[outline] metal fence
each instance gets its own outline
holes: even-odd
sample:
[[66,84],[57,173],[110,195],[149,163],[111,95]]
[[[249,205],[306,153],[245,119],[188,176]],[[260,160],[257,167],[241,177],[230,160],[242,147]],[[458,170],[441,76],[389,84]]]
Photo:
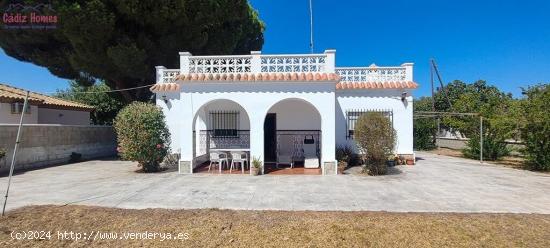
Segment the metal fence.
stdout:
[[346,113],[347,124],[346,127],[346,138],[349,139],[354,139],[354,135],[355,127],[357,121],[362,115],[370,112],[374,112],[381,113],[385,116],[389,118],[391,123],[392,123],[392,127],[394,126],[393,119],[393,110],[389,109],[354,109],[350,110],[347,110]]
[[234,130],[234,134],[233,132],[232,135],[217,135],[220,133],[215,130],[200,130],[198,142],[199,142],[199,154],[204,154],[208,153],[210,149],[218,149],[241,148],[250,148],[250,130]]
[[321,157],[321,130],[276,130],[277,144],[277,154],[281,154],[282,150],[289,151],[290,155],[297,158],[304,158],[304,151],[303,147],[305,143],[311,142],[315,145],[316,149],[317,157]]

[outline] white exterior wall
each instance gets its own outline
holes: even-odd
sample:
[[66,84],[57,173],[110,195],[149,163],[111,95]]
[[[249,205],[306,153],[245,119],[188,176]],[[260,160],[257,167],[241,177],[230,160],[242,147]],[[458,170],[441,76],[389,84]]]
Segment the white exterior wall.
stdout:
[[[227,82],[225,83],[187,83],[182,85],[181,94],[175,93],[157,93],[157,105],[163,108],[172,137],[172,148],[180,147],[181,161],[193,161],[193,155],[193,120],[201,108],[213,100],[225,99],[239,103],[246,112],[250,121],[250,142],[251,156],[264,158],[264,139],[263,126],[266,115],[273,105],[285,99],[299,99],[307,102],[316,108],[320,115],[321,120],[322,140],[321,162],[335,162],[335,92],[335,82],[326,83],[320,82],[307,83],[287,82],[266,82],[250,84],[251,83]],[[165,94],[169,100],[168,105],[160,98]]]
[[38,108],[38,124],[53,124],[76,125],[90,125],[91,120],[90,119],[90,112],[86,111],[69,110],[57,109],[44,108],[40,107],[42,108]]
[[352,110],[389,109],[393,110],[393,120],[394,128],[397,133],[397,142],[396,153],[401,154],[413,154],[413,98],[410,90],[404,90],[408,92],[405,103],[401,99],[401,94],[405,91],[401,90],[356,90],[340,91],[335,94],[337,99],[336,106],[336,143],[339,145],[350,145],[354,148],[354,141],[346,138],[347,121],[346,118],[346,110]]
[[[179,92],[157,92],[156,95],[156,105],[161,108],[165,116],[165,120],[171,136],[171,140],[170,147],[172,153],[180,153],[180,139],[181,127],[182,123],[186,121],[193,118],[191,114],[183,111],[183,104]],[[166,104],[161,96],[165,96],[169,100]]]
[[296,99],[290,99],[288,100],[284,100],[274,105],[267,113],[276,113],[276,128],[279,130],[321,130],[321,117],[317,109],[313,106],[308,103],[302,100]]
[[[19,124],[21,116],[20,114],[12,114],[11,111],[11,104],[9,103],[0,103],[0,123],[5,124]],[[26,124],[37,124],[38,122],[38,107],[33,105],[31,105],[31,110],[30,114],[25,114],[24,117],[23,123]]]

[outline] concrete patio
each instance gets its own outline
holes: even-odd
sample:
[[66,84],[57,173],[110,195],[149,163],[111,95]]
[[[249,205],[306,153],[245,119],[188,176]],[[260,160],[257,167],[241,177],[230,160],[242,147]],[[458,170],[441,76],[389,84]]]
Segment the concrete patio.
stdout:
[[[205,174],[179,175],[176,171],[153,174],[135,173],[135,163],[121,161],[97,160],[25,172],[14,176],[7,208],[11,209],[32,204],[74,204],[126,208],[206,208],[271,210],[335,210],[354,211],[359,210],[413,212],[477,212],[550,213],[550,175],[489,165],[470,160],[442,156],[419,152],[416,156],[420,159],[415,166],[398,166],[391,175],[376,177],[347,175],[329,176],[299,175],[268,175],[262,176]],[[3,176],[0,180],[0,190],[4,193],[8,178]]]

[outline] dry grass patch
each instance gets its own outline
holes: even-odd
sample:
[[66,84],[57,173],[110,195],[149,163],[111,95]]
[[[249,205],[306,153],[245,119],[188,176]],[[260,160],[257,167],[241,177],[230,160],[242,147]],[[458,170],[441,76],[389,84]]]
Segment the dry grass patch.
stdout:
[[[194,210],[177,210],[157,209],[135,210],[81,206],[31,206],[12,211],[0,220],[0,247],[28,247],[39,246],[50,247],[67,246],[82,247],[91,245],[117,247],[123,246],[170,247],[176,246],[201,247],[229,246],[234,247],[316,247],[495,247],[550,247],[550,215],[528,214],[463,214],[441,213],[398,213],[376,212],[295,212],[271,211]],[[57,239],[56,231],[91,232],[153,232],[188,233],[188,239],[183,241],[137,240],[86,240],[74,241]],[[11,231],[29,231],[27,230],[52,231],[52,239],[39,241],[29,240],[17,241],[10,238]]]

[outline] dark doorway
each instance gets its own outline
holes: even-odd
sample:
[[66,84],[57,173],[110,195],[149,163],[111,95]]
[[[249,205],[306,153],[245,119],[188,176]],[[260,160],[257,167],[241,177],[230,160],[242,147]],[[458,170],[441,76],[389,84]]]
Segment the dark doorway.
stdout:
[[264,124],[264,150],[265,162],[275,162],[276,160],[276,114],[274,113],[268,113],[266,116]]

